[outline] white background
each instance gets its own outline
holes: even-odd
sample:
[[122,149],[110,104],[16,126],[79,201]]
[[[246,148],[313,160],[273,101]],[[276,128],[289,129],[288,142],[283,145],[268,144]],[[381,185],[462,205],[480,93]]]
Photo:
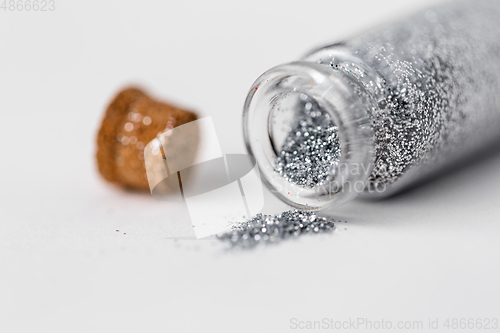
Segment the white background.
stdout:
[[[226,253],[217,241],[175,241],[168,238],[168,227],[182,215],[177,205],[158,201],[145,194],[126,192],[104,182],[98,175],[94,159],[96,134],[105,106],[120,88],[137,83],[156,96],[196,110],[200,116],[212,116],[224,153],[244,153],[241,131],[241,112],[244,99],[255,78],[270,67],[296,59],[312,46],[403,17],[436,1],[313,1],[309,2],[215,1],[188,3],[177,1],[55,1],[55,12],[0,11],[0,127],[0,332],[290,332],[290,320],[355,319],[406,321],[435,319],[458,318],[500,318],[499,252],[500,216],[500,157],[499,153],[415,190],[385,201],[369,202],[358,200],[328,213],[341,222],[335,234],[306,237],[247,252]],[[277,213],[287,208],[267,194],[266,212]]]

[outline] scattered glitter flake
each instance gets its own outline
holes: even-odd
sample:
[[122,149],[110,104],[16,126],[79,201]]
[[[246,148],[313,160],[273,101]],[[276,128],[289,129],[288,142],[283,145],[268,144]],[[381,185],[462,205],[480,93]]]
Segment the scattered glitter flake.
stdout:
[[291,130],[284,143],[278,156],[275,161],[275,169],[279,174],[290,182],[309,188],[323,184],[329,180],[332,170],[338,163],[341,152],[337,128],[331,119],[330,115],[325,111],[313,100],[302,94],[301,97],[300,108],[296,124]]
[[320,233],[330,232],[334,230],[334,220],[329,220],[324,217],[318,217],[315,212],[299,210],[290,210],[277,215],[268,215],[258,214],[249,221],[238,223],[232,226],[232,231],[217,236],[218,239],[227,243],[233,248],[251,248],[261,244],[276,243],[285,239],[291,238],[295,238],[303,234]]

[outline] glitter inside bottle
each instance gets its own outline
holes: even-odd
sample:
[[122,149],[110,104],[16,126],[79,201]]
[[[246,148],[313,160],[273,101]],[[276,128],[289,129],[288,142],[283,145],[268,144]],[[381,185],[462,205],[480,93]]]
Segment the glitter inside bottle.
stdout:
[[402,21],[347,40],[311,51],[300,61],[277,66],[262,74],[252,86],[244,107],[244,134],[249,153],[256,158],[265,184],[282,200],[300,209],[322,209],[345,203],[358,195],[385,196],[394,193],[470,156],[475,151],[497,139],[500,118],[500,1],[456,1],[425,11]]

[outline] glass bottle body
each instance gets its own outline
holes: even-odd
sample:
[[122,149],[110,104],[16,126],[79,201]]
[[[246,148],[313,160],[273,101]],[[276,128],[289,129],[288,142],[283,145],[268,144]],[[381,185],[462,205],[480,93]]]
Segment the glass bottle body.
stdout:
[[[278,66],[263,74],[255,83],[246,101],[244,112],[244,130],[248,150],[258,161],[265,182],[274,193],[291,205],[305,209],[323,209],[346,202],[360,193],[373,196],[385,196],[394,193],[466,158],[498,137],[500,122],[500,11],[500,3],[495,1],[466,1],[450,3],[418,14],[406,20],[345,41],[313,50],[299,62]],[[318,128],[325,125],[331,132]]]

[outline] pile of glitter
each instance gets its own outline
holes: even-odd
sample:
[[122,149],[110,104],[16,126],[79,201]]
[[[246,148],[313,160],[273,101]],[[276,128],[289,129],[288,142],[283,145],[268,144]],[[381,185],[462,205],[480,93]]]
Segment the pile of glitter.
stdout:
[[296,125],[291,130],[284,143],[278,156],[275,161],[275,169],[279,174],[290,182],[309,188],[323,184],[328,181],[332,168],[338,163],[340,155],[340,146],[337,128],[331,119],[330,115],[326,112],[316,103],[312,100],[308,101],[302,101]]
[[232,231],[217,236],[217,238],[227,243],[233,248],[251,248],[264,243],[276,243],[285,239],[291,238],[295,238],[303,234],[314,233],[322,233],[334,231],[334,221],[318,216],[314,212],[299,210],[290,210],[277,215],[268,215],[258,214],[249,221],[238,223],[232,227]]

